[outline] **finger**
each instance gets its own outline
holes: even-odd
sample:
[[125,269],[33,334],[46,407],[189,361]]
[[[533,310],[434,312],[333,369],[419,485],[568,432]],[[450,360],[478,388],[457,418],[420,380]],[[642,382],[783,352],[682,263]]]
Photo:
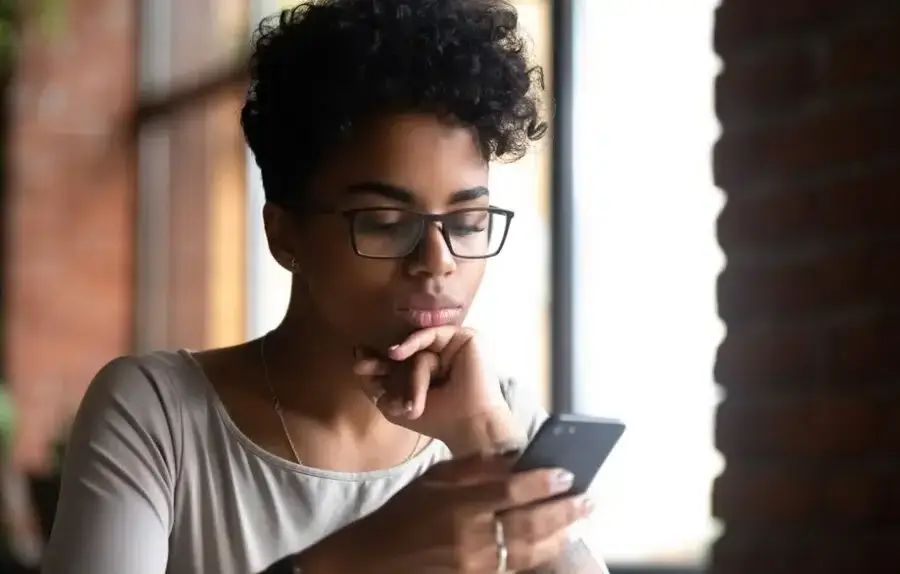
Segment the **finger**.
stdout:
[[552,497],[568,492],[571,488],[573,481],[573,475],[565,469],[540,469],[507,475],[500,480],[487,484],[473,492],[471,503],[479,505],[485,510],[496,513],[546,500]]
[[414,363],[409,382],[409,409],[406,414],[407,418],[415,420],[420,417],[425,410],[428,391],[433,377],[440,368],[440,358],[436,353],[428,352],[420,352],[412,358]]
[[360,377],[360,382],[361,388],[364,393],[371,401],[377,405],[386,393],[382,377],[366,377]]
[[410,408],[409,401],[402,396],[388,391],[385,377],[361,377],[361,384],[363,391],[383,415],[390,420],[399,418],[406,415]]
[[515,541],[533,544],[566,529],[576,522],[590,515],[594,508],[593,500],[584,495],[565,498],[509,510],[502,515],[502,520],[507,541]]
[[353,368],[354,374],[361,376],[383,376],[388,374],[390,370],[390,365],[386,362],[378,359],[368,358],[356,362]]
[[419,352],[427,350],[443,354],[445,350],[452,341],[455,349],[460,348],[474,336],[474,331],[453,326],[442,326],[423,329],[412,334],[403,342],[390,348],[388,354],[391,359],[399,361],[405,360]]

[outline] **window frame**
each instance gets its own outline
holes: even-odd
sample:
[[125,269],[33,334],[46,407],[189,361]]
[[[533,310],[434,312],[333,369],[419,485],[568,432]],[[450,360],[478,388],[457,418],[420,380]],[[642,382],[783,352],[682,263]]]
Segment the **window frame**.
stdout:
[[550,215],[551,266],[550,289],[550,334],[551,409],[557,412],[568,412],[574,408],[574,322],[573,313],[574,291],[574,252],[572,226],[574,221],[573,184],[572,176],[573,164],[571,149],[573,137],[573,101],[574,13],[572,0],[551,0],[552,80],[552,92],[555,105],[551,159]]

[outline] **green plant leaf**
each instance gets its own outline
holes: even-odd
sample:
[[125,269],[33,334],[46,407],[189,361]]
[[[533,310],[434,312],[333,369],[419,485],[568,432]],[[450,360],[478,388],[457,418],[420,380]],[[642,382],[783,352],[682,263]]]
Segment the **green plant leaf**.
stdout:
[[11,442],[15,424],[15,413],[8,387],[0,380],[0,449],[6,449]]

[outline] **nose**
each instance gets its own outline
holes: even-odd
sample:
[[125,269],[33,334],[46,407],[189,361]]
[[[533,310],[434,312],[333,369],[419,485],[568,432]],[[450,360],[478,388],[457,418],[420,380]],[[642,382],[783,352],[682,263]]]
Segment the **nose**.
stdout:
[[411,255],[409,267],[410,274],[420,276],[447,276],[455,271],[457,264],[437,223],[427,224],[417,248]]

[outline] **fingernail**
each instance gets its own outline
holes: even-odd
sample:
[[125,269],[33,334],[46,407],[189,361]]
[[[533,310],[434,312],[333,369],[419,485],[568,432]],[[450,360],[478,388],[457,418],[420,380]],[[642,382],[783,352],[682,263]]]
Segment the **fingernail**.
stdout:
[[574,480],[574,475],[570,472],[563,469],[559,469],[554,473],[553,480],[553,489],[558,492],[566,492],[571,488]]
[[390,346],[388,349],[388,351],[394,351],[398,349],[399,347],[399,345],[395,345],[397,344]]
[[404,409],[406,413],[412,412],[414,405],[413,401],[409,400],[411,401],[407,401],[404,405]]

